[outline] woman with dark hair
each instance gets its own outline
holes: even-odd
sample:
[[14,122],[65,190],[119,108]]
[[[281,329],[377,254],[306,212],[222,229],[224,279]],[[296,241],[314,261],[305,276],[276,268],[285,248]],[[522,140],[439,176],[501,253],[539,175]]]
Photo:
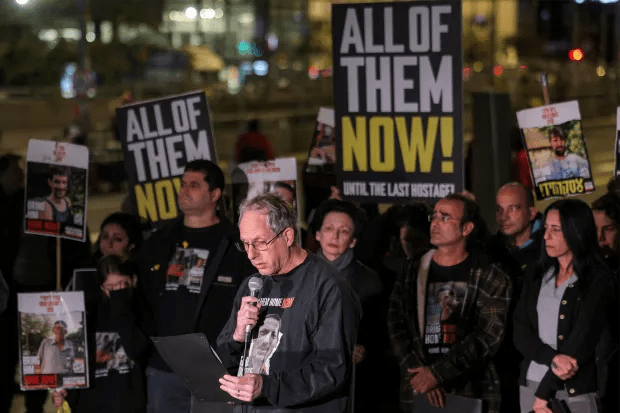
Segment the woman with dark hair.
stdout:
[[553,413],[547,404],[553,399],[564,400],[572,413],[596,413],[598,401],[597,367],[595,357],[595,350],[600,342],[608,338],[607,316],[613,293],[610,273],[603,260],[598,246],[593,215],[587,204],[579,200],[567,199],[554,202],[546,210],[544,216],[544,244],[541,261],[526,277],[514,318],[514,341],[517,348],[525,357],[521,365],[520,384],[520,403],[522,412]]
[[137,278],[135,264],[115,255],[108,255],[100,260],[98,267],[98,274],[102,298],[97,308],[96,318],[87,321],[88,340],[90,363],[90,389],[69,391],[62,389],[53,393],[55,407],[62,407],[65,397],[74,413],[106,413],[110,412],[129,413],[143,413],[146,405],[144,377],[143,369],[145,353],[148,347],[148,338],[139,328],[140,323],[138,295],[134,293]]
[[355,259],[353,249],[361,232],[362,220],[362,211],[350,202],[334,199],[325,201],[317,207],[316,220],[317,229],[315,236],[321,247],[317,254],[331,263],[338,269],[358,296],[362,305],[363,314],[353,355],[353,361],[356,365],[355,384],[356,411],[378,411],[378,405],[374,405],[376,398],[376,381],[375,370],[384,336],[387,337],[387,331],[383,331],[384,323],[379,316],[379,300],[382,289],[382,284],[378,274],[373,270]]
[[96,244],[96,250],[94,256],[95,261],[108,255],[117,255],[127,258],[140,248],[142,241],[142,230],[141,225],[138,219],[132,215],[120,212],[115,212],[105,218],[100,227],[100,233],[99,238]]

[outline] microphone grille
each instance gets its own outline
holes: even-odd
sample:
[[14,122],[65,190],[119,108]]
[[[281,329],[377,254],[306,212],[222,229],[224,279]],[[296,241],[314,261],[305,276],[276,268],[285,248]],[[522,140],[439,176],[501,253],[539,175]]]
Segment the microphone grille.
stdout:
[[255,276],[250,279],[248,283],[248,286],[251,291],[258,291],[262,289],[263,284],[263,280],[261,277],[257,277]]

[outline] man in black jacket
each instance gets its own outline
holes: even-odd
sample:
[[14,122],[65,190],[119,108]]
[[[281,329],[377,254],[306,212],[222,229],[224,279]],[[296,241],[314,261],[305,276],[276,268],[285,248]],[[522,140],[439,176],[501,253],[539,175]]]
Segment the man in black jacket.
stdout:
[[[217,215],[216,208],[224,187],[224,176],[218,165],[206,160],[193,160],[186,165],[178,198],[179,207],[183,214],[182,219],[154,233],[142,249],[138,257],[141,270],[141,282],[152,316],[146,326],[147,333],[152,336],[170,336],[201,332],[214,344],[229,315],[236,292],[243,279],[254,271],[246,256],[235,248],[234,242],[238,240],[238,233],[229,221]],[[149,360],[147,370],[147,412],[152,413],[186,413],[190,411],[191,395],[178,376],[172,372],[156,351]]]
[[[220,378],[221,388],[235,398],[253,404],[253,412],[299,411],[306,413],[342,413],[346,411],[352,364],[352,353],[361,315],[359,301],[355,294],[333,266],[297,245],[297,213],[291,206],[274,194],[264,194],[245,202],[240,209],[240,249],[244,249],[264,282],[257,297],[251,296],[248,286],[244,282],[236,297],[233,312],[218,339],[217,353],[231,374]],[[247,326],[255,327],[247,353],[248,362],[244,363],[244,345]]]
[[499,350],[494,358],[501,383],[502,393],[501,413],[515,413],[519,411],[518,379],[519,375],[519,363],[522,357],[514,346],[512,338],[512,317],[521,292],[524,276],[528,268],[540,259],[542,237],[543,233],[542,216],[535,207],[532,191],[520,183],[513,182],[503,185],[498,191],[496,197],[496,218],[499,231],[491,240],[489,254],[511,278],[513,285],[513,297],[509,310],[507,321],[506,337],[502,343]]

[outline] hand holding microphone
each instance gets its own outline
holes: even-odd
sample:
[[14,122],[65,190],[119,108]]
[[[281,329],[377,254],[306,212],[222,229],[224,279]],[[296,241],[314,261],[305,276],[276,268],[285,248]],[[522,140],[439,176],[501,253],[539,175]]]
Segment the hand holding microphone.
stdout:
[[250,296],[246,296],[242,297],[241,305],[237,314],[237,325],[233,335],[233,339],[238,342],[245,342],[249,341],[249,337],[252,329],[258,322],[258,316],[261,306],[258,300],[258,294],[262,287],[263,281],[260,277],[253,277],[249,280],[248,284],[250,291]]

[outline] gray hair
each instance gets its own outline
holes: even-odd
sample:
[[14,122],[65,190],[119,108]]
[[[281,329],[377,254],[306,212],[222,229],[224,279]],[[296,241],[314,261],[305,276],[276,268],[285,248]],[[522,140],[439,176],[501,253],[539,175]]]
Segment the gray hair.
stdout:
[[266,193],[244,201],[239,208],[239,223],[246,211],[260,211],[266,213],[268,225],[274,234],[278,234],[288,227],[294,228],[294,242],[296,241],[297,235],[297,212],[294,207],[289,204],[278,196],[270,193]]

